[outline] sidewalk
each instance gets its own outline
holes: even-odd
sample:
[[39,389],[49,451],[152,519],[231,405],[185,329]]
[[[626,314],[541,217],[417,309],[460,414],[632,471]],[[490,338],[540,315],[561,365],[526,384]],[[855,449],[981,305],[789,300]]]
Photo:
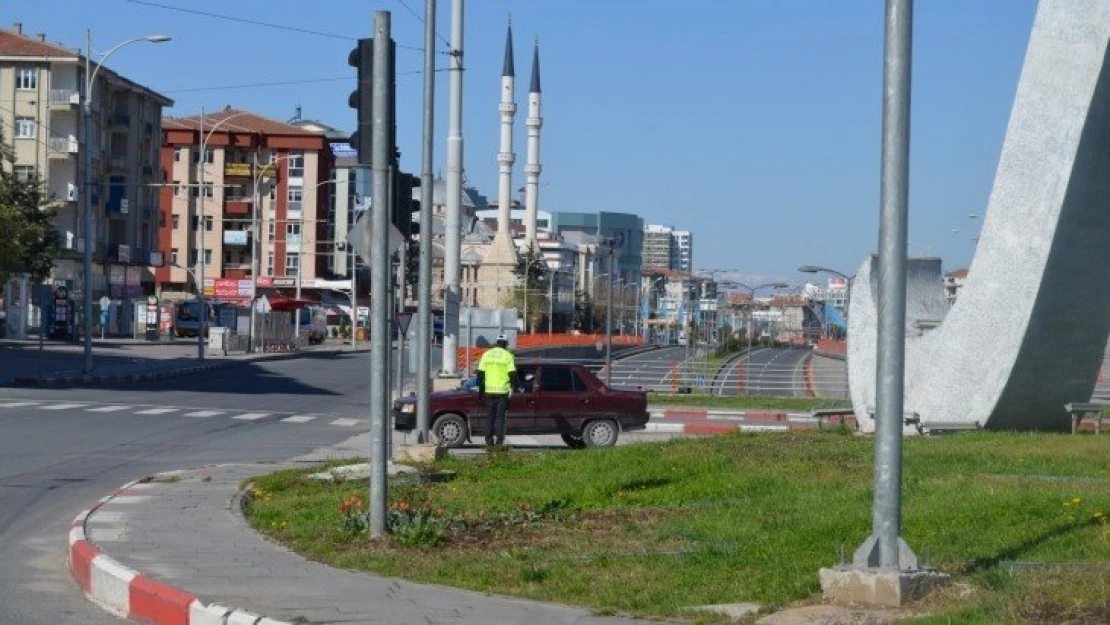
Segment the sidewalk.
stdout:
[[404,624],[429,623],[472,624],[511,623],[583,625],[644,622],[620,617],[594,617],[585,609],[495,596],[335,569],[307,560],[267,540],[249,528],[239,511],[238,489],[243,479],[271,472],[290,465],[229,464],[164,474],[151,481],[130,484],[102,500],[95,509],[78,517],[70,532],[70,569],[89,597],[117,614],[157,625],[254,623],[274,625],[285,623]]
[[330,344],[306,348],[296,352],[243,354],[227,356],[209,356],[202,362],[196,358],[197,350],[195,341],[152,342],[139,340],[110,339],[93,341],[94,372],[88,375],[83,373],[83,348],[81,344],[46,342],[40,347],[37,341],[0,340],[0,386],[67,386],[124,383],[175,377],[218,369],[240,362],[295,358],[310,354],[342,353],[351,351],[350,345]]

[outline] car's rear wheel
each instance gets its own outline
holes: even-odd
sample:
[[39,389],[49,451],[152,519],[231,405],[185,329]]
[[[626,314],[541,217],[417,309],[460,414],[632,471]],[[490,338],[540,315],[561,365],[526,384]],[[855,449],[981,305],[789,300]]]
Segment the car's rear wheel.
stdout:
[[586,447],[586,444],[582,437],[567,433],[563,433],[561,436],[566,445],[572,449],[581,449]]
[[462,445],[467,439],[467,429],[465,421],[459,415],[453,414],[446,414],[439,417],[435,422],[433,426],[433,432],[438,442],[439,446],[446,448],[456,448]]
[[619,434],[619,428],[616,422],[609,419],[592,420],[583,428],[582,437],[585,446],[590,447],[605,447],[615,445]]

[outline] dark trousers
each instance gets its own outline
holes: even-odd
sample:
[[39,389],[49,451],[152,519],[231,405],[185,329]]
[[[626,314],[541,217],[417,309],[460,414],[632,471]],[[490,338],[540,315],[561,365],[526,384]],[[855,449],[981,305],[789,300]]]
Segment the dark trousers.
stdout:
[[506,425],[506,416],[509,400],[508,394],[492,394],[486,393],[488,407],[485,434],[485,440],[487,444],[502,444],[504,441]]

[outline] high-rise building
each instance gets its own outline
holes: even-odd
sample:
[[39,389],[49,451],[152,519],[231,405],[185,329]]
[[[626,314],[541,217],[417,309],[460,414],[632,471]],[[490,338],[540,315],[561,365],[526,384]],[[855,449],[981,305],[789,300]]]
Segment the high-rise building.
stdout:
[[[10,30],[0,30],[0,89],[7,95],[0,107],[0,125],[4,130],[4,140],[13,150],[15,176],[28,179],[37,174],[43,182],[46,194],[57,210],[55,224],[59,234],[59,254],[50,277],[55,284],[65,284],[77,291],[83,289],[83,251],[87,240],[93,249],[92,296],[128,299],[153,292],[152,260],[157,263],[159,155],[162,108],[174,104],[170,99],[103,66],[97,71],[90,104],[89,145],[84,145],[84,117],[81,104],[86,81],[84,56],[74,49],[47,42],[44,33],[28,38],[18,23]],[[87,189],[92,223],[91,233],[84,233],[82,188]],[[87,181],[82,163],[88,151],[91,155]]]
[[692,235],[690,231],[678,230],[668,225],[649,224],[644,229],[644,266],[668,269],[691,274],[693,265],[692,258]]
[[671,268],[677,271],[688,273],[692,272],[693,268],[692,233],[689,231],[684,231],[674,230],[672,234],[673,249],[672,254],[673,264]]
[[[168,266],[158,271],[158,282],[163,292],[192,293],[196,286],[190,284],[203,263],[206,295],[233,301],[249,299],[251,293],[241,282],[255,278],[252,263],[256,268],[259,287],[281,289],[312,288],[319,273],[318,262],[332,252],[326,215],[331,195],[333,156],[324,133],[273,120],[249,112],[227,109],[210,114],[163,120],[162,164],[170,185],[162,189],[161,204],[164,222],[160,235],[161,248],[168,253]],[[202,167],[204,172],[203,187],[199,178]]]

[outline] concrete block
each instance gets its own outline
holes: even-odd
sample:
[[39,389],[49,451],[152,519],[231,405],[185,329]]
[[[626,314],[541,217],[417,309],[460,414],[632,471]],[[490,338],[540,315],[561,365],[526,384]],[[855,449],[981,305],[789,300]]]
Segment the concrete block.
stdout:
[[124,617],[128,616],[130,612],[130,584],[138,573],[102,554],[95,557],[92,561],[90,569],[90,596],[110,611]]
[[213,604],[206,606],[198,600],[193,602],[190,606],[189,615],[189,621],[190,625],[226,625],[227,621],[227,617],[231,611],[229,608],[218,604]]
[[878,607],[899,607],[908,602],[921,598],[934,589],[950,582],[949,575],[930,569],[918,569],[907,571],[875,569],[834,568],[823,568],[818,572],[824,598],[829,602],[847,605],[862,605]]
[[411,444],[402,444],[397,446],[394,451],[393,461],[398,462],[408,462],[420,464],[429,464],[445,455],[446,450],[434,444],[426,443],[422,444],[415,443]]
[[758,613],[762,608],[761,604],[749,603],[737,603],[733,604],[720,604],[697,606],[690,609],[694,610],[723,615],[736,620],[743,619]]
[[227,617],[227,625],[258,625],[259,620],[261,620],[262,616],[243,610],[235,610]]

